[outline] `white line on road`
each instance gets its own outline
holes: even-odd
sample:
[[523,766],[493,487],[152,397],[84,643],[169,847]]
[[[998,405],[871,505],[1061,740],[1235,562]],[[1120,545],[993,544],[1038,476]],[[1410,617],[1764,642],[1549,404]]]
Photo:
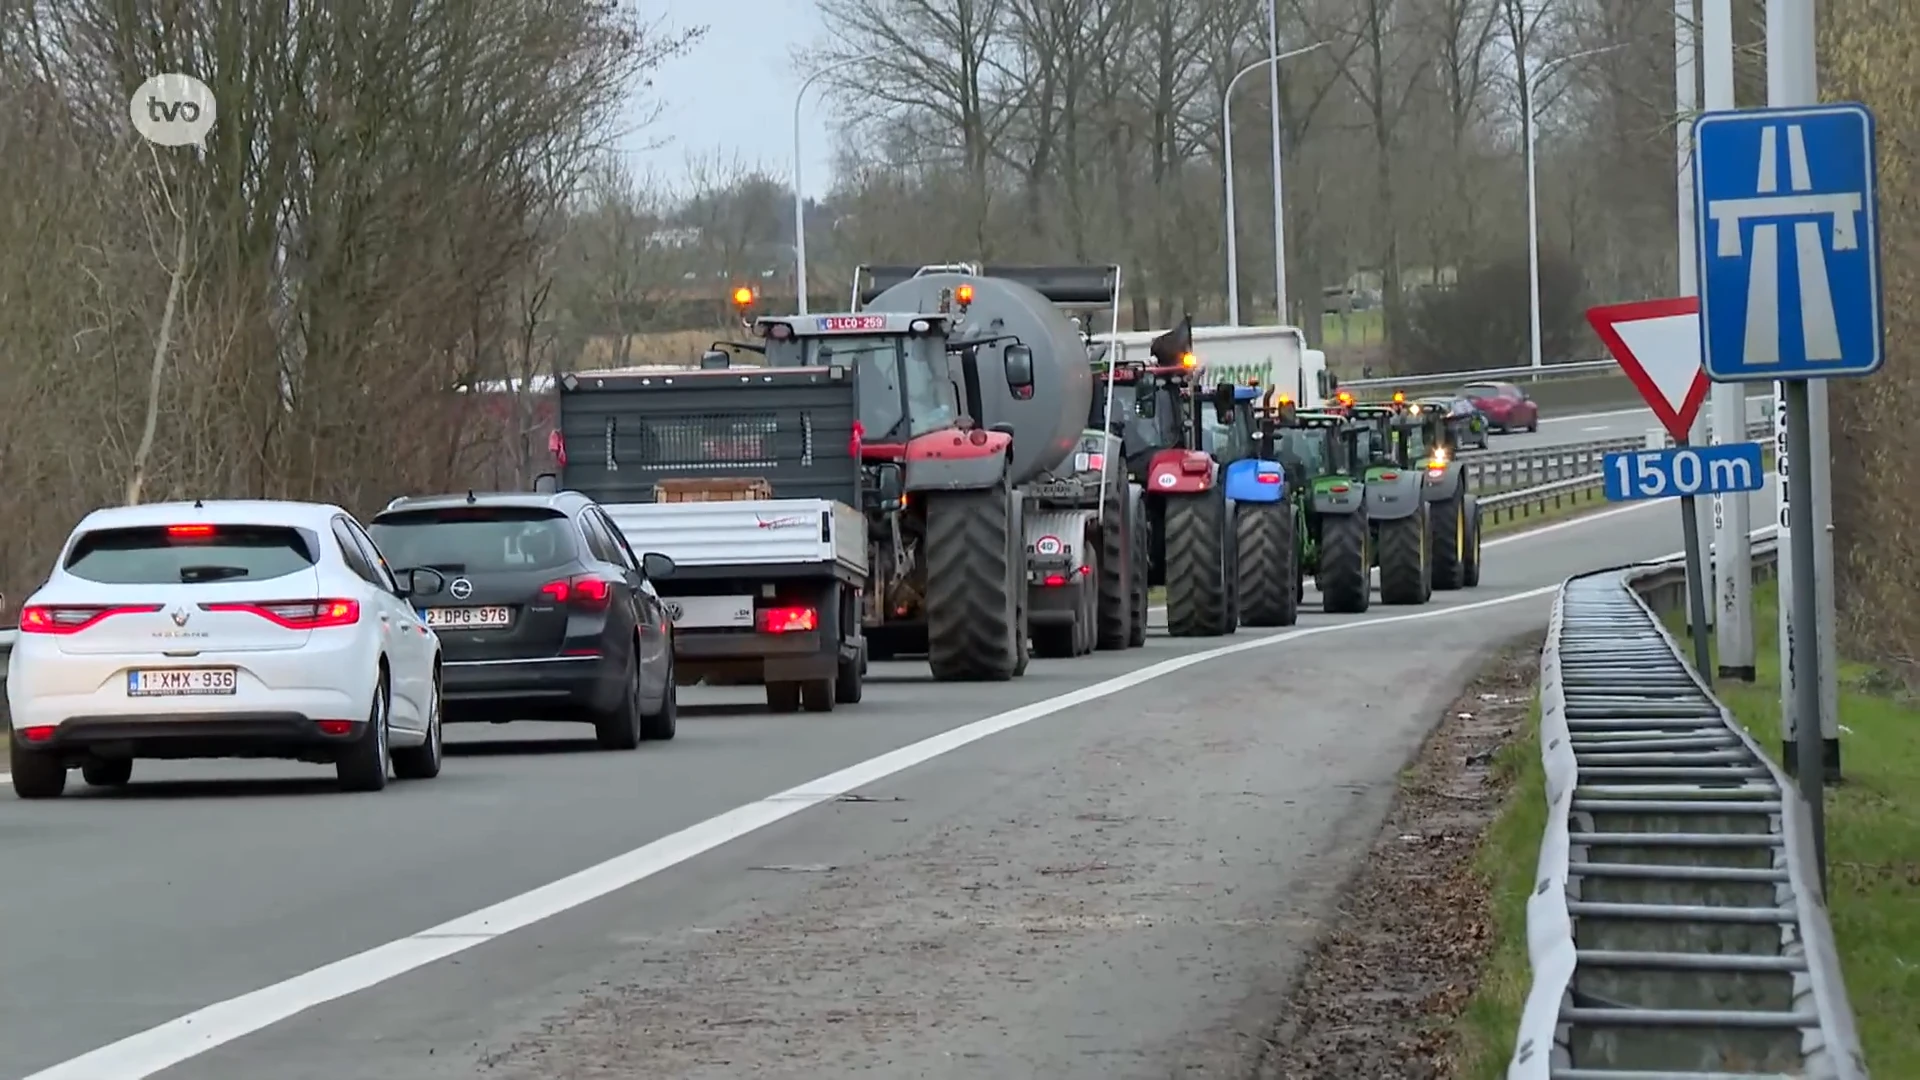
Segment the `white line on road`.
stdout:
[[[1292,630],[1176,657],[1118,677],[963,725],[724,813],[546,885],[431,928],[342,959],[281,982],[204,1008],[36,1073],[24,1080],[139,1080],[323,1004],[378,985],[416,969],[545,920],[632,885],[795,814],[997,734],[1206,662],[1308,637],[1446,617],[1549,595],[1561,587],[1557,583],[1494,599],[1400,615]],[[1544,532],[1639,508],[1634,506],[1543,528]]]
[[1610,430],[1609,426],[1603,425],[1596,425],[1582,428],[1582,432],[1602,432]]

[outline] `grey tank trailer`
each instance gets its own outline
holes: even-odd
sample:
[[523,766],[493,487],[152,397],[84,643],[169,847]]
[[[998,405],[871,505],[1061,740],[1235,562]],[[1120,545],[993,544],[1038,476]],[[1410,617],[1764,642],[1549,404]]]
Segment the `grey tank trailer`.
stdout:
[[1062,657],[1141,644],[1145,631],[1146,579],[1134,533],[1138,493],[1127,484],[1117,438],[1089,422],[1096,412],[1086,334],[1068,310],[1118,311],[1118,267],[862,266],[847,312],[761,317],[752,323],[769,367],[852,368],[859,391],[861,495],[871,546],[862,620],[867,651],[875,660],[925,652],[936,679],[1001,680],[1024,673],[1030,653]]

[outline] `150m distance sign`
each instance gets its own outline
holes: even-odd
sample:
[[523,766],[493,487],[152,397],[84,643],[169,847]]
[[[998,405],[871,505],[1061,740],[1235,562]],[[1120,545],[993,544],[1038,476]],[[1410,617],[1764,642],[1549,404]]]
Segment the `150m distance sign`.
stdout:
[[1659,498],[1708,495],[1759,490],[1764,484],[1761,446],[1757,442],[1606,454],[1602,463],[1606,499],[1617,502]]

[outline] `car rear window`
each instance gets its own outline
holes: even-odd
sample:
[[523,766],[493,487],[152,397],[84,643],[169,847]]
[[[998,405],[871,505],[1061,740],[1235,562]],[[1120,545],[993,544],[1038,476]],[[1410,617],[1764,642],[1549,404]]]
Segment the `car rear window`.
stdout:
[[367,530],[391,565],[397,568],[427,567],[451,573],[479,573],[545,570],[565,565],[576,557],[575,533],[564,513],[539,507],[459,507],[433,510],[395,511],[376,516]]
[[86,532],[75,542],[64,566],[67,573],[91,581],[109,584],[194,584],[279,578],[314,566],[318,540],[300,529],[282,526],[242,525],[177,525],[99,529]]

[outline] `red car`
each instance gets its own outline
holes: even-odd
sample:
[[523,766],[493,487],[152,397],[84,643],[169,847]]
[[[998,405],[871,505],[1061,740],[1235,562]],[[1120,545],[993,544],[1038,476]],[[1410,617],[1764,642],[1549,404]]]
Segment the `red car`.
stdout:
[[1518,430],[1533,432],[1538,431],[1539,415],[1538,404],[1524,391],[1512,383],[1486,382],[1469,384],[1460,388],[1458,395],[1469,399],[1486,418],[1490,429],[1502,433]]

